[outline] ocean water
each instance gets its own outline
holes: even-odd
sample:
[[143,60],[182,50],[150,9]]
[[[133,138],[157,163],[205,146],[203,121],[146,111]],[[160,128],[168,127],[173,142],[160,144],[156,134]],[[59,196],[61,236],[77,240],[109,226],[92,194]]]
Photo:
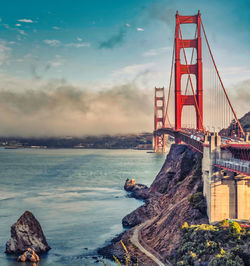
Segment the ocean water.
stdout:
[[27,210],[31,211],[39,221],[49,244],[52,248],[47,255],[42,256],[39,265],[86,265],[104,265],[97,261],[101,259],[97,254],[97,249],[107,243],[116,235],[123,231],[121,221],[124,216],[144,203],[130,197],[123,189],[126,178],[135,178],[137,182],[150,185],[161,167],[165,159],[165,155],[150,153],[134,150],[84,150],[68,149],[52,150],[20,149],[12,150],[0,149],[0,266],[20,265],[15,261],[17,257],[4,254],[6,241],[10,238],[10,226]]

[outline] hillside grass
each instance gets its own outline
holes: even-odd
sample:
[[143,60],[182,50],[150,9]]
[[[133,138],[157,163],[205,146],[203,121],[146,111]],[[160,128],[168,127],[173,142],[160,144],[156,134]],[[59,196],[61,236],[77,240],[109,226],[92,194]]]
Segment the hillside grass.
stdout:
[[215,225],[204,224],[198,225],[189,225],[185,222],[181,228],[182,234],[182,238],[181,243],[175,255],[170,259],[174,265],[202,265],[217,266],[221,265],[232,266],[241,266],[250,265],[250,256],[249,252],[250,242],[250,230],[243,228],[236,222],[229,223],[228,219],[223,221]]

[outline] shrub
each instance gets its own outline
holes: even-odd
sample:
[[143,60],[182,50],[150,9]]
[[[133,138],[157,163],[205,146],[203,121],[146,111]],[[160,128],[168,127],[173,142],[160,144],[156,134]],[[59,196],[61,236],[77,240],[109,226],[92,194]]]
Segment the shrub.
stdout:
[[202,224],[200,225],[191,225],[191,227],[195,228],[195,231],[199,230],[208,231],[217,231],[219,230],[218,227],[208,224]]
[[220,252],[220,256],[221,254],[222,256],[226,254],[225,250],[222,248],[221,248]]
[[219,266],[223,265],[228,266],[243,266],[245,265],[243,261],[239,256],[233,257],[231,255],[227,256],[228,255],[223,256],[219,256],[219,255],[215,257],[210,261],[209,266]]
[[214,241],[207,241],[206,244],[206,251],[208,254],[212,254],[216,252],[218,249],[219,251],[220,245],[221,244]]
[[202,193],[200,192],[194,194],[189,197],[189,204],[195,209],[197,209],[201,211],[201,213],[206,214],[206,202],[204,197]]
[[243,261],[245,265],[250,265],[250,254],[249,254],[245,252],[244,252],[242,248],[238,246],[236,246],[233,250],[232,248],[231,255],[233,257],[237,257],[237,256],[241,258]]
[[230,223],[229,228],[230,233],[234,235],[239,235],[241,233],[242,229],[240,225],[236,222],[232,221],[234,222]]
[[219,224],[218,222],[218,226],[223,227],[229,227],[229,220],[227,219],[222,220]]
[[187,222],[184,222],[181,228],[182,229],[187,229],[189,227]]
[[248,228],[241,228],[239,224],[235,222],[229,224],[229,220],[224,220],[216,225],[205,224],[195,225],[190,225],[186,222],[182,225],[181,236],[181,244],[172,259],[173,265],[203,265],[216,266],[222,265],[229,266],[233,266],[250,265],[250,254],[248,254],[249,233],[250,231]]
[[191,257],[196,258],[197,256],[195,252],[190,251],[190,253]]
[[[197,181],[202,179],[202,169],[201,160],[200,158],[196,158],[195,161],[195,166],[194,170],[192,174],[192,179],[190,183],[188,184],[188,188],[191,189],[192,189],[194,185]],[[200,192],[203,186],[200,185],[203,182],[200,182],[199,187],[199,190]]]

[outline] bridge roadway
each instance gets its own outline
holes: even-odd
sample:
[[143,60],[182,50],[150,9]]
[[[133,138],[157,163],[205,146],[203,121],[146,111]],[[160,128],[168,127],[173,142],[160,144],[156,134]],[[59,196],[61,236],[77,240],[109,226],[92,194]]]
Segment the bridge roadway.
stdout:
[[192,130],[189,130],[183,129],[179,131],[176,131],[172,128],[160,128],[154,133],[158,135],[166,134],[170,135],[176,139],[176,138],[183,142],[184,142],[192,148],[201,153],[203,153],[203,148],[204,136],[197,132],[194,134]]

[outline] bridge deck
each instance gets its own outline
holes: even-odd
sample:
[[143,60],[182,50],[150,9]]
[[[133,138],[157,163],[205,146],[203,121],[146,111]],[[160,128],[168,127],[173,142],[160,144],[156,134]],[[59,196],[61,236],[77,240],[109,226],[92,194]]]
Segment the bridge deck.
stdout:
[[[191,147],[192,148],[201,153],[203,153],[203,149],[206,145],[204,142],[205,138],[205,134],[202,132],[191,129],[184,128],[178,131],[177,131],[172,128],[161,128],[154,132],[154,134],[159,135],[167,134],[185,143]],[[250,161],[250,143],[249,143],[237,138],[230,138],[222,136],[221,139],[221,143],[220,147],[223,149],[226,149],[230,151],[233,155],[233,157],[244,161]]]

